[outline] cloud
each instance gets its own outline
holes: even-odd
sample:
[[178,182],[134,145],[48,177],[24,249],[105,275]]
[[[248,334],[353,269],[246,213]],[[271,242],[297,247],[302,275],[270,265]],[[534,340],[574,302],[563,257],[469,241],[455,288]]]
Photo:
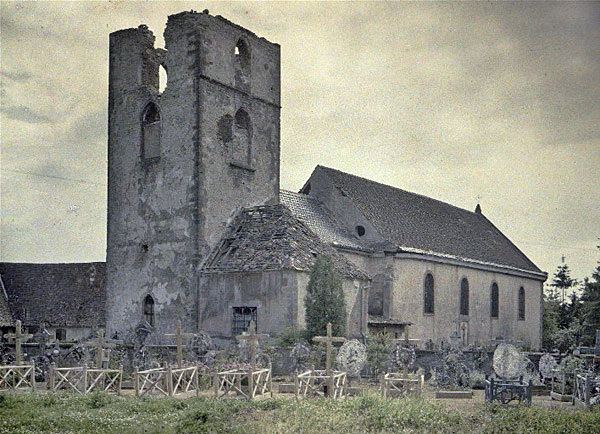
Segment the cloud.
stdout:
[[0,75],[1,75],[11,80],[19,82],[26,81],[32,78],[31,74],[27,72],[20,72],[8,71],[2,70],[1,72],[0,70]]
[[46,123],[51,122],[50,118],[44,115],[35,112],[27,106],[21,105],[11,105],[9,106],[3,106],[0,110],[0,112],[4,113],[9,119],[35,124],[40,123]]
[[[480,195],[484,212],[542,268],[552,272],[563,253],[573,252],[572,268],[579,278],[590,272],[597,259],[596,242],[600,220],[595,168],[600,167],[600,90],[596,80],[600,73],[600,3],[395,3],[391,2],[359,3],[240,3],[108,2],[50,3],[2,2],[2,102],[9,112],[2,115],[2,168],[92,182],[92,184],[3,172],[3,212],[20,209],[13,217],[19,222],[19,232],[11,231],[10,250],[3,248],[4,260],[36,260],[38,240],[53,239],[44,246],[44,260],[98,260],[105,243],[107,109],[108,33],[148,23],[160,47],[167,15],[190,9],[207,9],[281,45],[282,77],[281,144],[281,181],[284,188],[299,189],[317,164],[324,164],[471,209]],[[78,213],[87,228],[70,226],[64,211],[72,205],[83,205]],[[65,242],[42,222],[48,218],[62,231]],[[543,246],[573,246],[572,251]],[[86,238],[76,232],[86,230]]]

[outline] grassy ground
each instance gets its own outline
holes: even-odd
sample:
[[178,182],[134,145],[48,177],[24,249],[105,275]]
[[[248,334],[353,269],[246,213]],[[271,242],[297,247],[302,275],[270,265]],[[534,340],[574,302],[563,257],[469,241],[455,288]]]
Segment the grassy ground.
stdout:
[[293,399],[280,397],[249,402],[233,399],[218,401],[205,397],[181,399],[175,398],[158,398],[140,399],[97,394],[78,396],[71,394],[22,393],[0,395],[0,433],[38,432],[83,433],[191,432],[310,433],[427,432],[454,432],[507,433],[511,432],[552,433],[600,433],[600,410],[575,409],[571,407],[550,407],[535,405],[529,408],[519,406],[507,407],[471,405],[464,408],[454,408],[449,400],[438,403],[431,400],[401,399],[387,401],[378,395],[371,393],[338,402],[322,399],[311,399],[297,402]]

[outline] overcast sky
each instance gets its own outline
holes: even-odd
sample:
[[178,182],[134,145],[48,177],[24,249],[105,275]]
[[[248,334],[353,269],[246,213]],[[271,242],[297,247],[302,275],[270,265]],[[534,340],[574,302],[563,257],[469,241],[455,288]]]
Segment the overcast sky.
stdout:
[[484,214],[540,267],[552,275],[564,254],[577,279],[589,275],[600,257],[597,249],[600,221],[600,3],[209,3],[205,2],[167,3],[29,3],[1,2],[1,260],[27,262],[105,261],[106,240],[108,34],[113,31],[146,23],[157,37],[157,46],[164,46],[162,34],[168,15],[189,9],[219,14],[281,45],[282,73],[281,188],[298,190],[318,163],[432,197],[472,211],[479,199]]

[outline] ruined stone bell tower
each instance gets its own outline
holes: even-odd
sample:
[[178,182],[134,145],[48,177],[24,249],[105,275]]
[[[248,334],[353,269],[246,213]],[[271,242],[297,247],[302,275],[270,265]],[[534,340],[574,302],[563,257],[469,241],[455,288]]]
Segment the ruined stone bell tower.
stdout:
[[[218,241],[230,217],[238,208],[278,201],[279,186],[280,122],[280,47],[219,16],[214,17],[207,13],[185,12],[169,17],[165,31],[165,50],[154,48],[154,36],[146,26],[114,32],[110,37],[108,162],[107,314],[107,328],[111,337],[116,331],[121,338],[145,318],[160,333],[173,330],[177,319],[181,319],[186,330],[197,329],[199,305],[211,302],[198,293],[199,269],[205,256]],[[159,69],[162,65],[169,77],[164,92],[159,93]]]

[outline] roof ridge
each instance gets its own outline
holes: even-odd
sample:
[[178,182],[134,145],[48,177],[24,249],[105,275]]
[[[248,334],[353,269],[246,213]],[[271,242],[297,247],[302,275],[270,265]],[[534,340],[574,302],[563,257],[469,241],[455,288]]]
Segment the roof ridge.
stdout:
[[322,165],[318,165],[315,169],[319,167],[323,169],[340,173],[344,175],[360,179],[360,180],[376,184],[416,196],[418,196],[430,200],[435,201],[444,205],[452,207],[470,214],[476,215],[483,215],[458,206],[423,194],[403,189],[402,188],[387,184],[367,178],[356,175],[342,171],[338,169],[327,167]]

